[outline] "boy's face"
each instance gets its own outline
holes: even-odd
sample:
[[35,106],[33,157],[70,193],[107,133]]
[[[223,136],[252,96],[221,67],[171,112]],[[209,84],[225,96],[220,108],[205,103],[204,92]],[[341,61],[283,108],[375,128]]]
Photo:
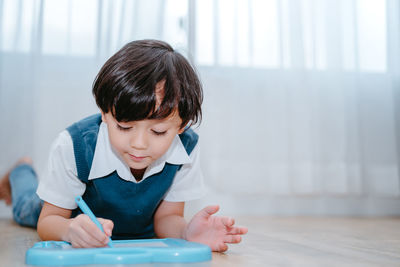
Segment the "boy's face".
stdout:
[[146,168],[153,162],[159,158],[167,151],[176,135],[183,132],[185,128],[180,128],[182,121],[176,111],[166,119],[158,120],[146,120],[127,122],[118,122],[109,111],[108,113],[102,113],[102,119],[107,125],[110,142],[113,148],[130,168],[136,170],[140,170]]

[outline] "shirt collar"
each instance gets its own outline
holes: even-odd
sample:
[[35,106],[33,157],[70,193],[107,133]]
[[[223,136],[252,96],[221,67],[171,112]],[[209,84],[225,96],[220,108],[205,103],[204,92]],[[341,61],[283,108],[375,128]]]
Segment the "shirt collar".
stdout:
[[[91,180],[104,177],[116,171],[121,178],[128,181],[136,182],[136,180],[131,173],[129,166],[125,163],[113,149],[109,141],[108,132],[106,123],[102,122],[100,125],[98,136],[91,168],[88,179]],[[152,175],[162,171],[166,162],[177,165],[191,163],[191,160],[178,135],[176,135],[171,145],[165,154],[148,166],[141,181]]]

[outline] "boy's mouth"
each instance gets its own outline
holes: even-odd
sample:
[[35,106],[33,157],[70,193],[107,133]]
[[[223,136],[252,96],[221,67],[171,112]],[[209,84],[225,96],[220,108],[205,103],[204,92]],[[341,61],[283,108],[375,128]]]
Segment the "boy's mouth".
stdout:
[[139,162],[145,159],[146,157],[137,156],[130,154],[129,153],[130,158],[134,161]]

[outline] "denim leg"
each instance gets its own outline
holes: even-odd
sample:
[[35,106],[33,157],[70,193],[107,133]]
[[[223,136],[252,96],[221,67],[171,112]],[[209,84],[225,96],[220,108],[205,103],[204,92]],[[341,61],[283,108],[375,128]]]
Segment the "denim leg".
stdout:
[[20,225],[32,227],[36,227],[39,216],[43,203],[36,193],[36,191],[38,184],[37,176],[31,165],[27,164],[21,164],[12,170],[9,177],[11,188],[12,201],[13,215],[15,221]]

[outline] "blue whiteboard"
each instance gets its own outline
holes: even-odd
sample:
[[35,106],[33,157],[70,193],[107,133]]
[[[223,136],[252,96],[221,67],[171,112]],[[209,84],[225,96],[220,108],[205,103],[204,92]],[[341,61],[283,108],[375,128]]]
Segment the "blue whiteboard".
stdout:
[[181,239],[165,238],[167,239],[153,239],[125,240],[113,241],[113,247],[95,248],[72,248],[69,242],[59,241],[47,241],[35,243],[33,247],[27,250],[26,255],[26,264],[31,265],[54,266],[82,265],[87,264],[125,264],[148,263],[183,263],[207,261],[211,260],[211,251],[209,247],[205,245],[188,241]]

